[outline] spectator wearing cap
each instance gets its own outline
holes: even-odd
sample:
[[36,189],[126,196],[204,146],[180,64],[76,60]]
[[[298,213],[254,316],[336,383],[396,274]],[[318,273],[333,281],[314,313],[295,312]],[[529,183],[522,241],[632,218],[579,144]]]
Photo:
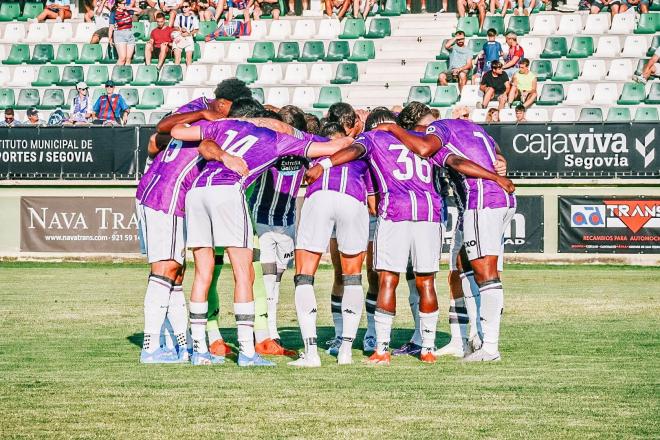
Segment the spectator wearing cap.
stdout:
[[520,63],[520,68],[513,76],[510,90],[508,100],[511,105],[516,100],[520,101],[525,108],[531,107],[537,98],[537,78],[535,74],[530,71],[530,61],[524,57]]
[[151,31],[150,38],[145,47],[145,64],[149,65],[154,55],[158,57],[158,61],[157,68],[160,69],[164,64],[172,43],[172,36],[173,28],[166,25],[166,20],[163,13],[158,13],[156,16],[156,22],[157,26]]
[[473,55],[471,50],[465,46],[465,33],[462,31],[457,31],[454,38],[450,39],[445,43],[445,47],[449,52],[449,70],[445,72],[440,73],[438,79],[439,84],[445,86],[450,82],[458,82],[459,93],[467,82],[469,71],[472,69],[473,63],[472,59]]
[[116,0],[112,8],[109,18],[109,36],[110,44],[114,46],[117,52],[117,65],[125,65],[130,64],[133,56],[136,41],[132,29],[133,16],[127,5],[125,0]]
[[41,13],[36,17],[36,22],[43,22],[48,19],[54,19],[58,22],[61,22],[66,19],[70,19],[72,15],[71,10],[71,4],[70,0],[46,0],[45,7]]
[[646,84],[651,76],[660,76],[660,47],[655,49],[655,50],[651,58],[648,60],[639,76],[635,75],[631,78],[636,82]]
[[64,124],[69,125],[82,125],[89,124],[92,112],[91,99],[88,94],[89,90],[87,84],[84,82],[80,82],[76,85],[77,95],[73,98],[72,111],[70,117]]
[[480,102],[481,108],[486,108],[492,99],[498,99],[498,109],[503,109],[507,101],[510,88],[510,84],[508,76],[503,70],[502,63],[499,61],[495,61],[491,65],[492,69],[484,74],[481,81],[480,89],[484,95],[481,104]]
[[113,81],[109,81],[105,83],[106,94],[99,97],[93,107],[91,116],[95,124],[112,125],[124,125],[128,117],[130,111],[129,107],[121,95],[115,92],[115,85]]
[[13,108],[7,108],[4,112],[4,118],[0,123],[0,127],[14,127],[19,126],[21,125],[20,121],[16,120]]
[[27,110],[27,120],[21,125],[28,126],[45,126],[47,122],[40,119],[38,110],[34,107],[32,107]]
[[509,47],[508,52],[504,57],[504,62],[503,69],[507,74],[510,79],[516,73],[519,68],[520,62],[524,56],[524,51],[522,47],[518,43],[517,38],[517,34],[513,32],[506,33],[506,42]]

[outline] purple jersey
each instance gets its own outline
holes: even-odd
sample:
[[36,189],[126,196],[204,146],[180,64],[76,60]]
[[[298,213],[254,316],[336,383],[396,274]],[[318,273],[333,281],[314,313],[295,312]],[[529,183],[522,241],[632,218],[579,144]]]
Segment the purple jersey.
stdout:
[[258,127],[248,122],[232,120],[220,120],[210,122],[202,120],[202,138],[214,140],[222,150],[235,156],[242,157],[247,164],[250,173],[243,177],[225,167],[222,162],[214,161],[207,162],[203,170],[194,182],[194,187],[201,187],[221,185],[232,185],[239,183],[244,190],[262,174],[272,167],[279,157],[288,155],[299,156],[307,156],[307,148],[311,142],[264,128]]
[[[442,147],[430,160],[437,165],[444,166],[447,158],[452,153],[470,160],[490,171],[495,173],[496,151],[495,142],[482,127],[469,121],[453,120],[438,120],[428,126],[426,133],[438,137],[442,143]],[[472,178],[461,175],[466,198],[464,205],[466,209],[476,209],[510,207],[516,207],[516,200],[514,194],[510,195],[494,181],[478,178]]]
[[[395,137],[389,133],[382,131],[370,131],[359,136],[355,142],[365,147],[366,151],[363,157],[367,160],[376,179],[381,197],[378,209],[380,218],[392,221],[420,221],[441,222],[442,200],[434,187],[432,167],[428,160],[418,157],[409,150]],[[424,135],[420,133],[410,132],[419,135]]]
[[179,108],[174,112],[175,114],[186,113],[202,110],[210,108],[211,101],[204,97],[200,97],[184,105]]

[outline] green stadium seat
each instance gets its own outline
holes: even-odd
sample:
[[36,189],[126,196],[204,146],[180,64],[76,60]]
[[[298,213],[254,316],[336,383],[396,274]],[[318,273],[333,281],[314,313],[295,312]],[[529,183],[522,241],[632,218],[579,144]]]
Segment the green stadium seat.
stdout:
[[660,28],[660,14],[653,13],[640,14],[637,27],[634,31],[635,34],[655,34]]
[[151,87],[144,90],[141,101],[135,108],[142,110],[150,110],[158,108],[164,104],[163,88]]
[[557,68],[552,78],[553,81],[573,81],[579,77],[579,65],[577,60],[573,59],[560,59],[557,65]]
[[389,17],[390,16],[399,16],[406,7],[405,0],[386,0],[385,5],[382,11],[380,11],[380,15]]
[[467,16],[465,17],[460,17],[457,24],[456,31],[460,30],[464,32],[466,37],[471,37],[478,34],[479,30],[479,22],[476,16]]
[[635,83],[625,83],[621,94],[618,100],[617,99],[617,104],[622,105],[636,105],[644,102],[645,98],[645,89],[643,84]]
[[5,88],[0,90],[0,109],[13,108],[15,105],[15,98],[14,89]]
[[650,47],[647,51],[646,55],[649,57],[653,56],[654,53],[657,48],[660,47],[660,34],[654,36]]
[[406,105],[409,103],[414,101],[423,103],[424,104],[429,104],[431,101],[431,90],[429,86],[412,86],[409,91],[408,99],[407,100]]
[[433,100],[430,104],[430,106],[435,107],[449,107],[455,104],[459,100],[459,96],[458,89],[455,85],[450,85],[446,86],[437,86]]
[[107,66],[101,65],[94,65],[90,66],[87,73],[86,82],[89,86],[98,86],[103,84],[109,80],[109,74]]
[[603,122],[603,114],[601,108],[582,108],[579,115],[578,122]]
[[75,65],[77,66],[65,66],[63,70],[61,80],[56,84],[59,86],[74,86],[78,83],[84,81],[84,71],[82,66]]
[[563,57],[567,55],[567,42],[565,37],[547,37],[544,49],[540,56],[542,58],[559,58]]
[[175,85],[183,80],[183,71],[181,65],[164,65],[161,69],[156,85]]
[[299,59],[300,62],[313,62],[322,60],[325,56],[325,51],[324,46],[322,41],[306,41],[303,47],[302,54]]
[[40,102],[40,98],[39,91],[34,88],[22,88],[19,92],[15,108],[21,110],[25,110],[31,107],[37,107]]
[[197,42],[194,43],[193,60],[194,62],[198,61],[201,57],[201,47],[199,43]]
[[108,45],[106,49],[105,56],[101,59],[99,61],[100,63],[105,64],[113,64],[113,65],[117,63],[117,53],[115,48],[109,45]]
[[264,104],[265,100],[265,94],[263,88],[259,87],[255,87],[257,88],[251,88],[252,96],[253,98],[259,102],[259,103]]
[[139,94],[137,88],[123,88],[118,92],[124,99],[127,105],[134,107],[138,105],[139,101]]
[[441,46],[440,51],[438,55],[436,55],[436,60],[448,60],[449,58],[449,52],[446,48],[445,45],[448,40],[449,39],[443,39]]
[[258,74],[256,66],[253,64],[238,64],[236,71],[236,77],[247,84],[250,84],[254,82],[258,79]]
[[498,14],[493,16],[488,16],[485,18],[483,27],[478,33],[478,35],[483,37],[487,36],[487,31],[492,28],[496,30],[499,36],[500,35],[504,34],[505,27],[504,22],[504,18]]
[[365,38],[384,38],[391,35],[391,24],[389,18],[373,18],[371,21],[368,32],[365,34]]
[[556,105],[560,103],[564,100],[564,87],[560,84],[544,84],[540,93],[540,97],[537,101],[537,105]]
[[147,86],[155,84],[158,78],[158,71],[155,65],[143,65],[138,67],[135,77],[131,83],[132,86]]
[[33,87],[46,87],[54,85],[59,82],[60,78],[59,68],[55,66],[42,66],[39,70],[36,80],[32,84]]
[[655,11],[660,11],[660,2],[655,2],[655,1],[650,4],[649,11],[652,11],[657,12]]
[[660,120],[657,107],[638,107],[635,114],[634,120],[637,122],[644,122],[649,121],[656,122]]
[[325,56],[324,61],[330,62],[333,61],[341,61],[349,58],[350,54],[350,49],[349,45],[347,41],[332,41],[329,43],[327,55]]
[[45,64],[49,62],[54,59],[54,49],[52,44],[36,44],[33,50],[32,56],[28,62],[30,64]]
[[102,47],[100,44],[90,44],[88,43],[83,45],[80,55],[77,61],[78,64],[94,64],[98,62],[103,58]]
[[369,40],[360,40],[355,42],[351,56],[347,59],[350,61],[367,61],[375,58],[375,46],[373,41]]
[[114,85],[120,86],[125,85],[133,81],[133,71],[131,66],[125,65],[118,65],[113,68],[112,73],[111,80],[116,84]]
[[132,30],[133,34],[135,37],[136,41],[148,41],[149,37],[146,32],[145,27],[143,23],[138,21],[139,22],[133,22],[132,25]]
[[357,64],[353,63],[338,63],[337,68],[334,79],[330,80],[331,84],[350,84],[354,82],[357,82],[359,77]]
[[275,56],[275,48],[273,42],[257,42],[254,46],[252,56],[247,59],[247,62],[252,63],[264,63],[273,60]]
[[27,21],[35,18],[43,11],[44,7],[43,2],[29,2],[25,3],[22,15],[17,19],[20,21]]
[[574,36],[569,52],[566,56],[569,58],[586,58],[592,56],[594,52],[594,44],[592,36]]
[[131,64],[144,64],[145,60],[145,54],[146,44],[144,43],[137,43],[134,47],[134,54],[131,61]]
[[61,108],[65,107],[65,100],[64,93],[63,89],[57,88],[52,88],[50,89],[46,89],[39,105],[38,104],[38,108],[42,110],[49,110],[54,109]]
[[448,70],[448,63],[445,61],[433,61],[427,63],[424,75],[424,77],[420,79],[420,83],[425,83],[436,84],[438,81],[439,74]]
[[12,21],[19,18],[20,14],[20,4],[17,2],[2,2],[0,5],[0,22],[5,22]]
[[65,64],[76,63],[78,59],[78,48],[76,44],[61,44],[58,48],[56,58],[51,62],[54,64]]
[[471,50],[473,54],[473,56],[475,56],[482,50],[483,46],[487,41],[487,39],[481,38],[473,38],[467,41],[467,48]]
[[142,112],[134,111],[136,112],[130,112],[127,119],[127,125],[146,125],[146,118],[144,113]]
[[345,20],[344,29],[342,33],[337,38],[344,39],[356,39],[365,36],[366,31],[365,26],[365,21],[360,18],[349,18]]
[[537,75],[537,81],[543,81],[547,80],[551,78],[553,74],[553,70],[551,61],[547,60],[533,60],[530,66],[530,70]]
[[646,104],[655,105],[660,105],[660,82],[655,81],[651,85],[648,95],[644,101]]
[[278,48],[277,56],[272,60],[275,62],[279,62],[286,63],[290,62],[297,61],[300,56],[300,50],[298,42],[281,42]]
[[336,86],[325,86],[320,89],[319,97],[317,102],[313,104],[313,108],[329,108],[333,104],[338,102],[342,102],[342,98],[341,89]]
[[9,55],[8,55],[7,59],[3,60],[3,64],[16,65],[28,62],[30,58],[30,53],[28,44],[12,44]]
[[209,34],[215,31],[218,25],[215,21],[199,21],[199,30],[195,37],[195,41],[204,41],[204,37]]
[[507,28],[506,33],[513,32],[519,36],[528,34],[530,31],[530,21],[528,16],[511,16]]
[[606,122],[631,122],[631,117],[630,110],[627,108],[614,107],[610,107],[607,115]]

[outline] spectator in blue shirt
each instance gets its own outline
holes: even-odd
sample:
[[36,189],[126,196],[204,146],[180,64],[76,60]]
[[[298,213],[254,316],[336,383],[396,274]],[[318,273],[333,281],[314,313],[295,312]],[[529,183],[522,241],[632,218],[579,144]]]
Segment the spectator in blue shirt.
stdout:
[[114,93],[115,87],[113,80],[105,83],[106,94],[99,97],[93,107],[92,118],[95,119],[95,123],[106,125],[125,125],[130,111],[129,107],[121,95],[117,93]]
[[483,74],[491,70],[491,63],[500,59],[504,54],[502,47],[500,43],[496,41],[497,31],[492,28],[487,31],[487,40],[484,44],[482,48],[482,52],[484,56],[484,61]]

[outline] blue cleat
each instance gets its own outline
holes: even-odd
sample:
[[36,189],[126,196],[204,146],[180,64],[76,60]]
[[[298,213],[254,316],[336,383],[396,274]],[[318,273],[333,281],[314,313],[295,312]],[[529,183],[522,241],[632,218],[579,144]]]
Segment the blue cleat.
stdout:
[[326,345],[329,347],[325,350],[327,354],[333,356],[337,356],[339,352],[339,349],[342,343],[342,338],[340,337],[336,337],[326,342]]
[[253,357],[249,358],[242,352],[239,352],[238,361],[238,367],[247,367],[251,366],[260,367],[274,367],[276,364],[273,362],[262,358],[259,354],[255,353]]
[[149,353],[143,349],[140,355],[140,363],[149,364],[178,363],[178,357],[176,353],[158,348],[153,352]]
[[215,356],[208,352],[204,353],[193,352],[191,359],[191,363],[195,366],[204,365],[208,365],[221,364],[225,362],[225,358],[221,356]]
[[422,347],[412,342],[408,342],[399,348],[392,351],[392,356],[398,356],[407,355],[416,356],[420,355],[421,351],[422,351]]
[[191,354],[187,349],[186,347],[177,347],[177,349],[173,350],[172,351],[177,358],[177,363],[186,363],[190,362]]
[[377,347],[377,342],[375,336],[366,336],[363,340],[363,349],[364,353],[374,353]]

